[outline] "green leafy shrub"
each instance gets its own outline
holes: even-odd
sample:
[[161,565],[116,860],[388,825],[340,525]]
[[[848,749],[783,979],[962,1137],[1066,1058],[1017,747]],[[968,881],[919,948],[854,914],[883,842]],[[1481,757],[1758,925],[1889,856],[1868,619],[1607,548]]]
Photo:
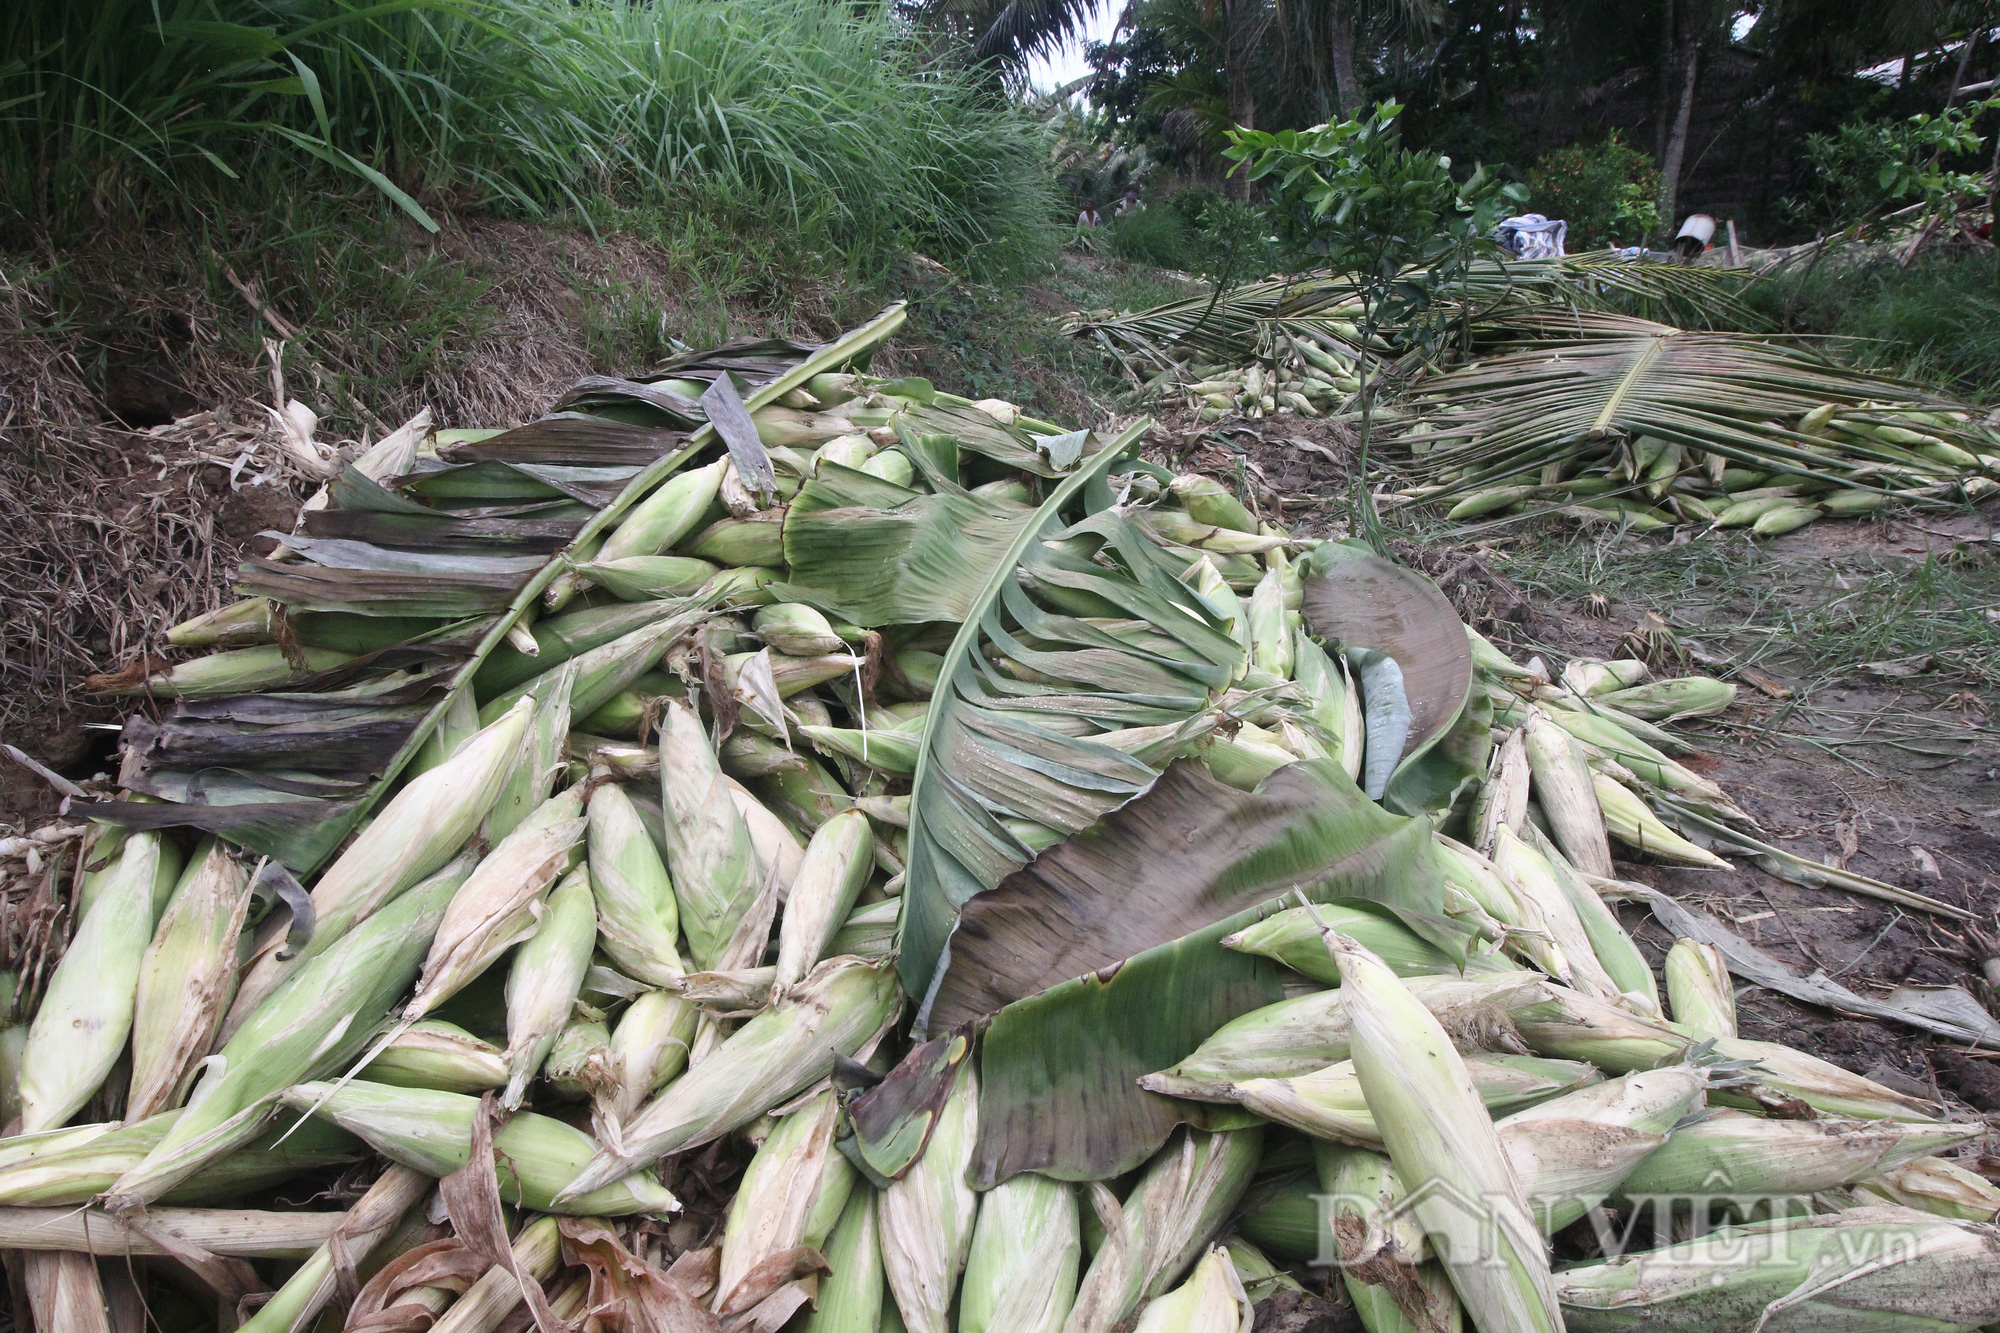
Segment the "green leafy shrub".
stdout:
[[1574,144],[1543,154],[1526,176],[1532,210],[1567,223],[1567,248],[1574,252],[1642,242],[1658,228],[1659,171],[1649,157],[1627,145],[1616,131],[1609,138],[1593,144]]

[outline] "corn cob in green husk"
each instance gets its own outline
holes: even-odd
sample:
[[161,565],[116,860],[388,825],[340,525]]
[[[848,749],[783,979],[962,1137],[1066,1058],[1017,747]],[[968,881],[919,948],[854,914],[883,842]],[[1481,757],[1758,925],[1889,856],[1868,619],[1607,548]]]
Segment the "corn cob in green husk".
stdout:
[[222,1047],[168,1134],[145,1160],[119,1178],[109,1192],[111,1202],[127,1207],[149,1203],[260,1132],[278,1094],[292,1084],[342,1070],[365,1046],[376,1024],[384,1021],[417,976],[424,955],[452,897],[471,870],[462,861],[400,895],[312,959],[260,1007]]
[[22,1056],[20,1089],[22,1130],[30,1133],[63,1125],[92,1097],[116,1064],[132,1029],[138,986],[154,924],[153,891],[161,860],[162,835],[155,832],[134,833],[124,844],[117,873],[107,880],[56,967],[29,1030]]
[[620,1017],[610,1036],[601,1085],[594,1089],[598,1113],[609,1123],[622,1124],[653,1094],[673,1080],[687,1067],[701,1014],[695,1001],[670,991],[650,991],[638,996]]
[[1078,1288],[1076,1299],[1064,1325],[1065,1333],[1098,1333],[1119,1326],[1146,1302],[1166,1291],[1215,1237],[1249,1185],[1263,1147],[1263,1131],[1260,1127],[1217,1133],[1180,1130],[1152,1160],[1122,1204],[1100,1185],[1091,1187],[1091,1202],[1105,1233]]
[[235,990],[238,941],[250,902],[250,877],[222,843],[210,840],[197,852],[168,905],[144,957],[138,977],[132,1037],[132,1077],[124,1114],[137,1121],[180,1104],[197,1065],[210,1051]]
[[856,960],[832,959],[820,965],[786,1001],[758,1013],[699,1064],[675,1080],[622,1127],[621,1143],[604,1147],[572,1188],[584,1192],[602,1187],[666,1155],[699,1146],[742,1125],[829,1074],[835,1053],[851,1056],[900,1012],[900,993],[893,969]]
[[391,798],[312,888],[314,927],[310,941],[291,957],[279,958],[285,940],[284,923],[266,927],[259,936],[255,958],[244,972],[223,1029],[224,1040],[232,1038],[284,982],[396,896],[437,872],[458,853],[496,802],[516,762],[533,719],[533,704],[523,701],[483,728],[445,763],[413,779]]
[[1021,1173],[982,1195],[964,1272],[959,1301],[958,1333],[1060,1333],[1075,1298],[1082,1254],[1077,1186],[1033,1173]]
[[[145,1159],[171,1129],[181,1112],[168,1111],[135,1123],[89,1127],[102,1131],[89,1139],[0,1166],[0,1205],[21,1207],[87,1204]],[[162,1195],[161,1203],[176,1206],[210,1203],[245,1195],[321,1167],[351,1163],[365,1154],[362,1143],[332,1125],[313,1125],[286,1138],[281,1128],[268,1130],[206,1167],[201,1173]]]
[[589,800],[589,853],[599,932],[605,952],[627,975],[656,986],[674,984],[684,973],[678,949],[679,911],[673,882],[631,799],[618,784],[605,784],[595,789]]
[[528,1083],[539,1071],[576,1002],[596,938],[597,911],[588,871],[578,866],[550,894],[535,935],[519,948],[510,967],[506,990],[508,1043],[504,1056],[507,1078],[502,1104],[512,1110],[520,1105]]
[[683,706],[669,702],[661,721],[661,794],[666,817],[667,862],[684,932],[696,967],[715,967],[730,937],[762,885],[756,878],[754,851],[746,825],[738,813],[699,718]]
[[1330,1242],[1346,1292],[1368,1333],[1458,1333],[1464,1326],[1463,1310],[1441,1266],[1429,1258],[1427,1240],[1406,1205],[1406,1194],[1387,1157],[1376,1150],[1327,1144],[1315,1144],[1315,1156]]
[[506,1086],[509,1068],[503,1050],[454,1024],[437,1020],[424,1020],[405,1027],[359,1072],[360,1076],[379,1084],[473,1094]]
[[1686,1064],[1632,1073],[1565,1094],[1497,1120],[1496,1127],[1503,1149],[1541,1230],[1550,1235],[1568,1226],[1615,1191],[1699,1102],[1708,1078],[1703,1070]]
[[[391,1159],[440,1179],[470,1162],[479,1099],[462,1094],[376,1085],[354,1080],[341,1085],[307,1082],[285,1090],[280,1099],[287,1108],[327,1118]],[[532,1113],[519,1113],[494,1129],[493,1144],[503,1201],[537,1211],[570,1213],[581,1216],[664,1215],[680,1206],[650,1172],[636,1172],[614,1185],[563,1199],[568,1187],[598,1148],[588,1136],[562,1122]]]
[[2000,1189],[1985,1177],[1942,1157],[1921,1157],[1872,1176],[1854,1187],[1853,1194],[1866,1202],[1901,1206],[1960,1220],[1989,1223],[2000,1217]]
[[950,1333],[953,1298],[971,1244],[978,1201],[966,1177],[977,1139],[978,1084],[972,1060],[960,1063],[927,1145],[908,1171],[882,1191],[878,1215],[881,1249],[889,1289],[909,1333]]
[[816,1307],[804,1324],[806,1333],[877,1333],[901,1322],[892,1301],[885,1302],[886,1278],[882,1263],[877,1222],[879,1194],[865,1185],[853,1189],[824,1250],[830,1272],[821,1282]]
[[1567,1268],[1555,1280],[1570,1333],[1639,1329],[1692,1333],[1827,1333],[1832,1330],[1966,1329],[2000,1320],[2000,1270],[1989,1259],[1999,1237],[1988,1227],[1894,1207],[1876,1207],[1720,1230],[1685,1244]]
[[1397,1174],[1410,1189],[1414,1208],[1469,1315],[1481,1326],[1521,1330],[1562,1329],[1546,1252],[1493,1125],[1458,1054],[1442,1027],[1388,968],[1357,945],[1329,932],[1328,943],[1340,964],[1350,1020],[1356,1072]]
[[1181,1286],[1152,1300],[1141,1313],[1134,1333],[1242,1333],[1249,1333],[1256,1321],[1253,1308],[1226,1248],[1212,1247]]
[[1848,1186],[1916,1159],[1964,1143],[1981,1132],[1978,1126],[1832,1119],[1778,1120],[1718,1109],[1707,1118],[1675,1130],[1668,1142],[1646,1158],[1627,1178],[1620,1189],[1629,1196],[1683,1196],[1696,1194],[1745,1198],[1772,1195],[1801,1195]]
[[858,811],[850,811],[834,817],[814,832],[793,883],[780,930],[775,985],[780,993],[799,983],[824,956],[828,944],[849,915],[873,868],[873,829],[867,817]]
[[1677,939],[1665,959],[1664,971],[1672,1017],[1678,1026],[1701,1038],[1736,1038],[1737,1030],[1735,997],[1726,963],[1714,946],[1685,938]]
[[799,1246],[820,1249],[842,1215],[859,1175],[833,1143],[840,1108],[831,1090],[818,1094],[778,1120],[747,1167],[732,1202],[722,1242],[714,1309],[727,1318],[756,1303],[742,1298],[739,1288],[754,1268],[776,1254]]

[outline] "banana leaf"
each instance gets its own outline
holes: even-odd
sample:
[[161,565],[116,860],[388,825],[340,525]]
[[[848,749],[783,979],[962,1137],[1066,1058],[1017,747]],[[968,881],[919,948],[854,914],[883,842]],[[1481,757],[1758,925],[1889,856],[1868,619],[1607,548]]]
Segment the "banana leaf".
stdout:
[[[1201,1108],[1138,1088],[1137,1078],[1180,1062],[1227,1021],[1283,998],[1281,971],[1267,960],[1220,947],[1221,938],[1285,907],[1293,890],[1314,901],[1366,898],[1415,921],[1434,923],[1444,895],[1428,821],[1393,816],[1365,798],[1335,762],[1314,760],[1281,768],[1253,795],[1227,789],[1183,760],[1150,791],[1089,831],[1045,851],[1026,871],[968,905],[953,947],[953,966],[933,1011],[939,1023],[1066,971],[1071,978],[998,1010],[983,1039],[976,1188],[988,1188],[1026,1169],[1070,1180],[1110,1179],[1141,1164],[1183,1121],[1202,1123]],[[1159,941],[1122,959],[1115,956],[1150,937]]]
[[789,509],[784,528],[785,553],[793,583],[781,593],[816,604],[862,627],[944,620],[958,622],[969,614],[993,569],[1011,550],[1035,511],[964,492],[922,494],[835,464],[825,464],[820,478],[805,484]]
[[[1111,709],[1138,707],[1183,721],[1195,717],[1234,676],[1243,652],[1192,590],[1161,569],[1155,549],[1129,520],[1111,509],[1066,528],[1061,519],[1092,477],[1108,470],[1151,424],[1141,420],[1064,480],[991,567],[942,662],[913,777],[907,877],[899,933],[900,966],[909,992],[923,996],[943,973],[944,951],[962,904],[1030,861],[1030,850],[1005,824],[1008,819],[1030,820],[1066,836],[1082,831],[1153,784],[1155,769],[1100,740],[1063,734],[1077,715],[1093,716],[1092,699]],[[1144,622],[1179,648],[1176,655],[1144,651],[1074,616],[1056,613],[1030,595],[1030,587],[1085,594]],[[1055,541],[1098,545],[1094,561],[1057,547]]]
[[1435,584],[1425,576],[1354,545],[1330,542],[1313,551],[1302,593],[1301,615],[1311,633],[1346,647],[1370,650],[1392,658],[1400,670],[1403,698],[1408,710],[1408,728],[1395,770],[1383,775],[1383,787],[1369,789],[1380,800],[1397,791],[1395,808],[1406,814],[1419,813],[1435,778],[1399,780],[1404,772],[1423,765],[1427,752],[1456,725],[1472,692],[1472,656],[1462,620]]
[[305,516],[304,531],[307,536],[351,540],[389,547],[408,547],[433,551],[522,555],[552,553],[568,546],[590,517],[588,509],[568,503],[550,506],[548,517],[467,519],[453,514],[406,514],[343,509],[313,511]]
[[1224,785],[1192,760],[1179,760],[1143,795],[966,902],[953,937],[947,970],[935,986],[928,1023],[941,1030],[1123,961],[1301,887],[1314,896],[1369,900],[1421,920],[1442,915],[1444,886],[1431,859],[1429,824],[1389,813],[1365,797],[1335,761],[1307,760],[1279,768],[1252,794]]
[[[623,465],[643,466],[685,444],[685,432],[628,424],[582,413],[559,411],[483,440],[454,444],[439,451],[439,457],[450,463],[488,461],[596,467]],[[698,424],[702,417],[697,404],[691,419]]]
[[[368,514],[353,530],[400,522],[402,541],[379,541],[323,531],[283,540],[330,563],[250,561],[243,584],[294,612],[337,612],[362,617],[427,619],[435,627],[425,641],[369,653],[322,675],[286,684],[285,696],[394,694],[412,683],[407,669],[450,675],[430,682],[424,709],[386,759],[387,732],[361,716],[336,710],[315,719],[302,703],[293,709],[293,749],[237,719],[175,717],[163,753],[202,767],[150,766],[143,751],[160,752],[160,731],[133,733],[141,748],[134,775],[165,799],[160,803],[114,802],[90,808],[99,817],[131,827],[196,827],[271,856],[301,876],[316,870],[383,796],[463,691],[489,699],[583,652],[686,607],[686,600],[587,609],[532,627],[541,655],[520,654],[504,638],[568,564],[563,553],[504,554],[461,541],[466,523],[575,516],[579,503],[597,510],[570,535],[578,547],[599,537],[638,500],[717,439],[706,424],[685,435],[578,415],[560,416],[453,448],[464,456],[384,486],[351,467],[328,488],[334,506]],[[792,344],[737,344],[731,357],[749,362],[761,387],[746,402],[753,411],[826,371],[857,367],[905,318],[898,303],[867,324],[806,355]],[[606,396],[645,407],[668,392],[634,384],[643,393]],[[527,502],[451,507],[452,500]],[[384,706],[413,702],[412,696],[378,700]]]

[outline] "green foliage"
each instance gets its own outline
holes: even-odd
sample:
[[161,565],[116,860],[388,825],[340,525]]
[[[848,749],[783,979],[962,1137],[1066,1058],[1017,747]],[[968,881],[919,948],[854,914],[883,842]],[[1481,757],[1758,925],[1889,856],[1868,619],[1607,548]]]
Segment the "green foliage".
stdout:
[[827,6],[808,0],[405,0],[385,5],[353,0],[20,0],[0,13],[0,121],[0,205],[19,222],[55,230],[114,216],[211,214],[222,203],[375,190],[424,225],[441,203],[540,216],[613,206],[716,210],[787,227],[800,243],[868,268],[905,248],[999,272],[1044,249],[1053,206],[1041,129],[976,75],[928,55],[896,18],[878,7]]
[[1110,253],[1123,260],[1189,272],[1195,267],[1198,241],[1195,227],[1177,211],[1166,207],[1150,207],[1121,216],[1111,216],[1108,207],[1102,230],[1105,244]]
[[[1790,203],[1795,216],[1830,230],[1869,225],[1902,205],[1921,204],[1928,211],[1983,206],[1987,186],[1977,156],[1987,141],[1972,125],[1985,111],[2000,110],[2000,97],[1946,109],[1940,116],[1920,113],[1902,120],[1858,121],[1842,125],[1834,135],[1809,135],[1806,149],[1815,177],[1813,192]],[[1972,170],[1953,169],[1952,158],[1964,160]]]
[[1907,268],[1888,257],[1871,263],[1825,263],[1807,273],[1777,274],[1749,288],[1745,295],[1775,318],[1790,310],[1793,327],[1803,333],[1854,339],[1846,351],[1863,365],[1931,382],[1954,395],[1990,404],[2000,389],[2000,283],[1989,255],[1946,252],[1924,256]]
[[1627,145],[1616,130],[1607,139],[1593,144],[1575,144],[1543,154],[1527,175],[1530,206],[1549,217],[1567,221],[1568,249],[1576,252],[1642,242],[1658,229],[1659,170],[1651,158]]

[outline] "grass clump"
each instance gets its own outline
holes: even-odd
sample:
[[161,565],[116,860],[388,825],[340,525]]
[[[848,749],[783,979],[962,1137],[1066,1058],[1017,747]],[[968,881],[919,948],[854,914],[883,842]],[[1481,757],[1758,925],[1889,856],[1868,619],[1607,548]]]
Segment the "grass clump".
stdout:
[[1043,252],[1054,205],[1040,129],[975,75],[930,57],[887,9],[792,0],[415,0],[387,6],[352,0],[23,0],[1,9],[0,144],[0,205],[16,228],[42,234],[133,216],[184,221],[247,205],[272,212],[301,196],[374,192],[429,229],[444,208],[598,219],[626,207],[692,211],[786,229],[797,247],[843,269],[877,270],[902,249],[995,273]]
[[2000,390],[2000,275],[1989,253],[1943,253],[1922,257],[1906,269],[1889,256],[1865,262],[1824,262],[1809,272],[1776,275],[1749,286],[1745,297],[1773,319],[1797,332],[1850,339],[1848,354],[1862,365],[1919,378],[1975,402],[1991,404]]

